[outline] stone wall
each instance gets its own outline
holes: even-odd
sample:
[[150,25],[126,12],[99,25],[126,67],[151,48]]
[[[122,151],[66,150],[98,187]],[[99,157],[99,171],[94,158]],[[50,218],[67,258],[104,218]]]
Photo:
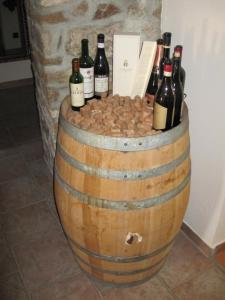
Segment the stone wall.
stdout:
[[57,133],[57,127],[59,108],[62,101],[69,93],[69,88],[68,81],[71,71],[71,59],[80,55],[80,42],[82,38],[89,38],[89,44],[90,54],[94,59],[96,51],[96,39],[98,33],[105,33],[106,54],[109,62],[111,75],[112,75],[112,38],[114,32],[137,32],[141,33],[142,40],[155,40],[160,36],[161,0],[116,0],[112,1],[104,0],[38,0],[26,0],[26,5],[32,57],[32,67],[35,79],[36,91],[36,96],[38,105],[45,156],[48,165],[52,168],[55,151],[55,144]]

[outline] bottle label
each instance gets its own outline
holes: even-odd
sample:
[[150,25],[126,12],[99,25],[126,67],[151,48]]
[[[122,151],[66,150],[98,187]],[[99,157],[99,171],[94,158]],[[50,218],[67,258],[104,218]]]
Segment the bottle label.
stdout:
[[167,112],[167,108],[162,106],[156,102],[155,102],[154,106],[154,110],[153,127],[156,129],[164,129],[166,128]]
[[90,67],[92,68],[80,68],[80,72],[82,75],[84,79],[84,97],[86,98],[90,98],[94,96],[94,67]]
[[83,83],[80,83],[76,84],[70,83],[71,97],[71,102],[72,106],[76,107],[80,107],[84,105],[85,103],[84,98],[83,87]]
[[104,43],[97,43],[97,47],[100,48],[104,48]]
[[103,96],[107,95],[108,91],[109,77],[105,75],[96,75],[95,78],[95,95],[98,96]]

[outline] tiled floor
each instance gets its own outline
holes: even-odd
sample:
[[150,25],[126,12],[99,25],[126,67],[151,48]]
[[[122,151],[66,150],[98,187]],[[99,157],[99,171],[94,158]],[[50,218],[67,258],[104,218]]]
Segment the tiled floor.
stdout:
[[81,271],[74,259],[70,248],[61,228],[55,208],[52,190],[52,178],[42,158],[42,147],[37,115],[32,86],[0,90],[0,101],[1,105],[0,118],[0,236],[0,300],[96,300],[180,300],[225,300],[225,273],[212,262],[203,256],[192,244],[182,232],[178,235],[172,251],[165,265],[159,274],[144,284],[130,288],[117,288],[91,280]]

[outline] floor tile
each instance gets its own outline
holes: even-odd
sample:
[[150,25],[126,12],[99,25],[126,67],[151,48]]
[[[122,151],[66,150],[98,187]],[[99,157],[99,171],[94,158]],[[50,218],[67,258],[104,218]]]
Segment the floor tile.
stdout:
[[185,283],[173,290],[174,293],[179,299],[184,300],[225,300],[225,275],[219,271],[214,268],[210,268],[210,269],[204,272],[200,275]]
[[23,127],[17,127],[9,128],[9,130],[15,144],[20,145],[27,142],[31,141],[40,137],[41,135],[40,129],[39,125],[35,125],[31,126],[32,125],[27,125]]
[[0,116],[1,117],[9,116],[14,114],[27,113],[35,112],[37,111],[36,102],[34,94],[34,88],[31,84],[30,86],[25,86],[10,88],[4,90],[0,90],[1,107]]
[[27,176],[22,176],[24,177],[19,177],[15,179],[13,179],[7,182],[3,183],[0,184],[0,213],[11,213],[13,210],[18,209],[37,202],[41,201],[45,199],[44,195],[40,192],[38,188],[32,180],[32,179]]
[[28,169],[30,174],[34,179],[34,180],[37,185],[40,192],[46,196],[46,198],[51,199],[53,196],[53,178],[46,164],[43,159],[38,159],[40,160],[35,160],[28,162]]
[[79,267],[75,261],[71,250],[65,238],[63,233],[59,230],[53,230],[55,231],[50,231],[43,235],[39,239],[37,236],[35,240],[26,243],[22,245],[18,245],[13,248],[13,251],[19,268],[22,273],[25,285],[29,290],[30,292],[39,289],[47,284],[52,284],[55,280],[72,275],[80,271]]
[[24,208],[16,210],[10,214],[6,214],[2,216],[2,227],[10,247],[12,247],[18,244],[22,244],[37,237],[43,236],[46,232],[56,229],[61,230],[61,227],[54,217],[53,217],[51,213],[47,202],[40,202],[34,205],[30,205]]
[[15,178],[27,175],[28,170],[26,165],[23,159],[17,155],[13,155],[6,157],[2,157],[0,160],[0,183],[3,182],[8,181]]
[[108,291],[116,287],[112,284],[108,282],[106,282],[99,280],[96,278],[91,277],[91,275],[87,275],[91,281],[100,292],[100,293],[104,294]]
[[0,278],[4,276],[7,276],[14,273],[18,272],[16,263],[14,259],[10,249],[7,244],[5,239],[2,235],[2,231],[1,233],[0,238]]
[[43,152],[42,141],[39,137],[38,139],[30,141],[30,142],[22,144],[24,145],[17,146],[17,150],[24,158],[27,163],[32,162],[30,161],[38,160],[43,158]]
[[155,277],[150,280],[140,285],[132,287],[122,288],[123,287],[110,289],[110,290],[103,293],[104,300],[174,300],[173,296],[169,293],[167,289],[160,280],[159,278]]
[[167,259],[166,263],[162,269],[159,274],[170,288],[173,288],[197,276],[198,274],[212,266],[211,262],[202,254],[193,245],[186,237],[181,231],[177,238],[170,254]]
[[50,201],[47,201],[50,211],[55,218],[58,219],[59,219],[59,217],[55,201],[53,197],[51,197],[53,198],[48,200]]
[[21,280],[18,273],[16,273],[0,280],[0,299],[3,300],[27,300],[29,299],[24,288]]
[[99,300],[103,299],[99,292],[93,286],[88,278],[82,273],[81,274],[60,280],[49,286],[40,290],[40,291],[34,293],[32,299],[35,300],[72,300]]
[[2,123],[1,121],[0,123],[0,151],[2,151],[6,149],[10,148],[14,146],[13,141],[10,135],[8,130],[7,129]]

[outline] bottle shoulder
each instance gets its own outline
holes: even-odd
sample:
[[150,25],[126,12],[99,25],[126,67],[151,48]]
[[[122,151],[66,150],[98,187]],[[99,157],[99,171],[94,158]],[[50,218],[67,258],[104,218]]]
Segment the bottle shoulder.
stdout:
[[69,82],[72,83],[82,83],[83,81],[83,77],[80,73],[79,71],[79,73],[75,73],[71,74],[70,79],[69,77]]
[[174,91],[172,86],[172,82],[169,80],[164,80],[161,84],[159,88],[156,93],[155,97],[155,101],[163,106],[168,106],[168,103],[172,101],[174,101],[175,97]]
[[92,58],[89,56],[81,56],[80,59],[80,68],[90,68],[94,66],[94,62]]

